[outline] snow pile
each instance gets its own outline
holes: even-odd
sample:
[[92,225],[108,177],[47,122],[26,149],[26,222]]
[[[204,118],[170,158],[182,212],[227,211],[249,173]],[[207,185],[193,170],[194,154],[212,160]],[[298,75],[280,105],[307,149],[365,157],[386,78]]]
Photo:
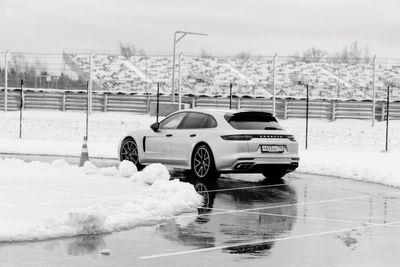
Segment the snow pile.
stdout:
[[156,182],[156,180],[164,180],[168,181],[170,179],[170,175],[167,168],[163,165],[159,163],[148,165],[142,172],[134,173],[131,179],[136,180],[142,180],[146,183],[151,185],[152,184]]
[[389,186],[400,187],[400,176],[398,166],[400,157],[400,153],[354,152],[301,151],[300,156],[300,165],[297,171],[302,173],[319,174],[363,181],[383,184]]
[[17,241],[31,241],[90,234],[104,233],[129,229],[142,225],[147,225],[157,223],[177,214],[194,211],[202,202],[202,197],[197,193],[191,184],[169,179],[169,175],[165,167],[160,164],[150,165],[141,172],[137,172],[132,163],[122,162],[119,168],[99,168],[88,162],[81,168],[70,165],[62,160],[56,160],[52,164],[36,162],[28,163],[14,159],[0,160],[0,219],[0,242]]
[[129,177],[136,173],[138,171],[137,168],[132,162],[124,160],[119,165],[119,174],[124,177]]

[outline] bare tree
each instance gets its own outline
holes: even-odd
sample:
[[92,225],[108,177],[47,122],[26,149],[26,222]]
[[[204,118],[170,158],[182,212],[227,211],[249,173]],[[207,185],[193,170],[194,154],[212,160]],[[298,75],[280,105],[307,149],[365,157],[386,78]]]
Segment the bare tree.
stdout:
[[369,49],[369,47],[367,44],[364,48],[364,53],[363,58],[364,63],[368,64],[371,63],[371,57]]
[[212,54],[208,52],[204,49],[202,49],[200,53],[200,57],[203,58],[213,58]]
[[12,53],[11,64],[11,68],[14,69],[17,74],[23,73],[27,68],[26,66],[27,62],[26,58],[20,53]]
[[309,49],[303,51],[302,55],[298,52],[297,52],[289,58],[295,61],[316,62],[320,62],[324,57],[327,62],[338,63],[346,63],[350,64],[365,63],[370,63],[371,57],[369,51],[369,47],[366,45],[363,50],[359,45],[357,41],[353,41],[349,46],[344,46],[342,50],[338,52],[332,54],[327,58],[328,53],[320,49],[313,47]]
[[327,52],[323,50],[313,47],[308,49],[307,49],[300,53],[298,51],[293,54],[294,55],[289,56],[289,60],[294,62],[301,61],[309,63],[314,62],[320,62],[327,54]]
[[311,62],[318,62],[322,60],[327,54],[327,52],[317,48],[313,47],[304,51],[302,57],[303,61],[310,63]]
[[342,50],[341,52],[335,52],[331,57],[330,62],[335,63],[349,63],[350,59],[349,51],[347,46],[345,46]]
[[120,54],[125,57],[128,58],[129,58],[135,55],[136,53],[136,49],[135,45],[128,43],[130,44],[125,44],[121,43],[119,44],[120,48]]
[[246,52],[242,51],[244,52],[239,52],[235,57],[240,60],[243,61],[248,61],[252,56],[251,52],[249,51]]
[[359,42],[355,41],[350,45],[349,53],[350,63],[356,64],[360,62],[362,54],[362,50],[359,48],[358,43]]
[[48,70],[47,63],[46,61],[42,61],[38,58],[36,58],[34,65],[36,72],[38,72],[38,73],[43,75],[47,74]]
[[289,56],[288,59],[289,62],[294,62],[301,61],[302,59],[300,54],[297,50],[294,54]]
[[142,58],[146,58],[147,56],[147,54],[143,48],[139,48],[141,49],[138,49],[136,55]]
[[368,62],[369,60],[369,50],[368,46],[365,46],[364,51],[360,48],[357,41],[355,41],[351,43],[349,47],[346,46],[343,48],[341,53],[335,53],[334,58],[337,59],[337,63],[338,62],[353,64],[357,64],[363,62]]

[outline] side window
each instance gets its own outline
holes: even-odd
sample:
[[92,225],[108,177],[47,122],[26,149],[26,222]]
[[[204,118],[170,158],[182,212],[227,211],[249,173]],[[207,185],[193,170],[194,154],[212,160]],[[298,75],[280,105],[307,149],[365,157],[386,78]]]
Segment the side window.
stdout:
[[177,129],[182,120],[187,113],[186,112],[182,112],[173,115],[167,118],[160,123],[160,129]]
[[188,112],[182,123],[179,127],[179,129],[194,129],[201,128],[201,125],[204,120],[206,120],[206,115],[201,113],[195,112]]
[[217,123],[213,117],[209,115],[205,115],[207,114],[203,115],[205,116],[201,123],[200,128],[212,128],[217,127]]
[[205,128],[213,128],[217,127],[217,124],[216,120],[212,117],[213,116],[207,115],[207,124]]

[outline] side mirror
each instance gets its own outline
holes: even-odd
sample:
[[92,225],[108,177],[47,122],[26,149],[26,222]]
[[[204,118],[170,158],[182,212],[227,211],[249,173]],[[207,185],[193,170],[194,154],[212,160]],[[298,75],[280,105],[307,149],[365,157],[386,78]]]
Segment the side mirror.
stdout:
[[157,121],[156,123],[154,123],[150,126],[153,131],[156,132],[158,131],[160,125]]

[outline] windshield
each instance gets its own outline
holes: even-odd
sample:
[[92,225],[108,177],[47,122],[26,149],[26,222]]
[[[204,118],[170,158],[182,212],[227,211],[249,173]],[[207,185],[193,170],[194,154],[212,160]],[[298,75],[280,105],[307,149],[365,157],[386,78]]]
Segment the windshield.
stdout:
[[236,129],[243,130],[282,130],[283,128],[279,125],[277,121],[272,115],[268,113],[258,112],[241,112],[243,113],[229,114],[225,114],[225,118],[232,127]]

